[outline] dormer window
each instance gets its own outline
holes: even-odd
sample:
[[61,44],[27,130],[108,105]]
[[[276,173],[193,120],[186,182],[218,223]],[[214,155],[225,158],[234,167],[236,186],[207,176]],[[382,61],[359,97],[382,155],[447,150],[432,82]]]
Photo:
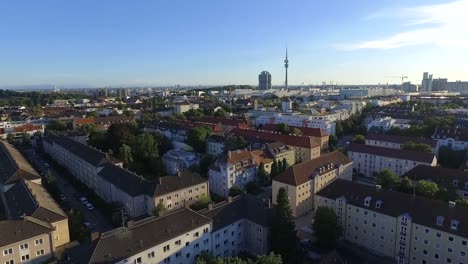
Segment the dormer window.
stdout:
[[369,196],[367,197],[366,197],[364,201],[364,205],[368,207],[370,206],[370,201],[373,199]]
[[401,219],[401,222],[405,224],[408,222],[408,218],[405,216],[404,215]]
[[379,199],[376,203],[376,208],[381,208],[383,202],[380,200]]
[[457,220],[451,220],[451,228],[452,230],[456,230],[458,229],[459,221]]
[[437,218],[436,222],[438,226],[442,226],[444,221],[444,217],[442,216],[437,216]]

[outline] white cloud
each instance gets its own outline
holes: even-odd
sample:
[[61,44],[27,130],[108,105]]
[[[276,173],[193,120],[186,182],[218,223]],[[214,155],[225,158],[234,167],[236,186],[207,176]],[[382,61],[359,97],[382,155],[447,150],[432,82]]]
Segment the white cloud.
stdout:
[[335,45],[336,48],[344,50],[371,49],[391,49],[409,46],[424,45],[434,45],[442,47],[468,47],[468,0],[461,0],[443,4],[427,5],[387,10],[372,14],[367,17],[367,20],[376,20],[383,17],[392,17],[397,19],[405,25],[406,30],[383,38],[363,41],[352,43],[339,44]]

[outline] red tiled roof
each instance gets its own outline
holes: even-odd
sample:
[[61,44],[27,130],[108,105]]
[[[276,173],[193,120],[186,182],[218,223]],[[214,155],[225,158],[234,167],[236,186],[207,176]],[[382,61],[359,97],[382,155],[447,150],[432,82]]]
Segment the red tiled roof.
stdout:
[[75,119],[75,125],[80,126],[80,125],[91,124],[95,124],[96,122],[95,118],[90,117],[88,118],[81,118]]
[[311,148],[319,147],[319,145],[313,138],[306,136],[298,136],[288,135],[266,131],[250,129],[246,129],[234,128],[230,133],[237,136],[242,136],[246,138],[256,139],[258,138],[269,141],[275,142],[279,141],[291,146],[293,146],[312,149]]
[[[319,137],[324,137],[329,136],[327,132],[325,130],[318,128],[303,127],[291,126],[288,125],[290,134],[291,133],[293,133],[294,128],[296,128],[300,130],[304,136]],[[260,127],[260,129],[268,131],[276,131],[277,127],[277,124],[265,124]]]
[[28,132],[38,130],[42,130],[42,126],[41,125],[25,124],[23,125],[18,127],[14,127],[13,129],[15,133],[26,132]]
[[206,116],[202,118],[201,117],[200,122],[215,124],[219,124],[224,125],[237,127],[242,128],[248,128],[249,126],[248,122],[244,120],[234,119],[226,118],[210,117]]

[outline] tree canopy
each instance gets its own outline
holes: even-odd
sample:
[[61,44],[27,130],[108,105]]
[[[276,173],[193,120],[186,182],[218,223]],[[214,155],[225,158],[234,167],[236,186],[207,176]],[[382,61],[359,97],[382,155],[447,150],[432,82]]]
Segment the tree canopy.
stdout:
[[429,153],[433,153],[432,147],[430,145],[422,143],[415,143],[411,141],[404,144],[403,143],[402,149],[418,151],[421,151]]
[[377,184],[381,185],[383,187],[381,188],[388,189],[393,188],[397,186],[399,182],[399,178],[394,172],[389,169],[384,169],[378,173],[376,180]]
[[206,126],[199,126],[201,127],[197,127],[190,130],[187,137],[187,144],[191,145],[196,151],[201,153],[205,153],[206,145],[206,139],[212,134],[212,130],[210,127]]
[[354,135],[352,139],[353,144],[354,143],[363,144],[365,143],[365,136],[360,134],[356,134],[358,135]]
[[333,209],[326,207],[318,207],[315,213],[314,217],[314,221],[312,226],[315,231],[319,244],[323,248],[329,249],[336,246],[337,239],[341,236],[342,229],[339,223],[338,224],[338,219]]

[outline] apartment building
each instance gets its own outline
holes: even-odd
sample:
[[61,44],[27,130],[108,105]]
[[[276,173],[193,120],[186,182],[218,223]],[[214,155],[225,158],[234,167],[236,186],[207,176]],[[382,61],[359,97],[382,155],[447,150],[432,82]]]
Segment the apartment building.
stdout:
[[305,214],[314,208],[314,194],[316,193],[337,179],[352,180],[352,167],[353,162],[345,155],[338,151],[325,154],[317,158],[294,165],[289,168],[284,172],[274,178],[272,182],[272,197],[275,204],[279,189],[283,188],[287,191],[293,216],[297,217]]
[[449,189],[454,189],[460,198],[468,199],[468,171],[463,171],[456,169],[452,169],[439,167],[435,167],[424,165],[418,165],[406,173],[405,176],[408,176],[412,181],[427,180],[433,182],[442,187]]
[[263,150],[252,151],[248,150],[237,150],[235,151],[228,151],[227,155],[217,160],[210,168],[208,173],[209,177],[210,191],[223,197],[228,197],[229,189],[235,185],[241,188],[245,188],[246,184],[257,180],[257,170],[260,163],[264,163],[264,168],[268,173],[271,169],[271,165],[274,160],[266,155]]
[[437,128],[433,136],[434,139],[438,141],[439,146],[446,146],[454,150],[468,150],[468,128],[460,127],[456,126],[451,128]]
[[25,133],[28,137],[32,136],[36,133],[44,133],[44,126],[39,124],[23,123],[25,124],[20,125],[16,125],[8,127],[2,128],[0,126],[0,139],[6,139],[10,133],[15,139],[21,138]]
[[288,167],[293,165],[294,163],[295,165],[295,152],[293,148],[287,145],[282,142],[276,142],[272,143],[267,143],[266,145],[266,149],[265,149],[272,158],[277,161],[281,161],[286,160],[287,164]]
[[280,113],[275,113],[271,115],[262,115],[256,118],[255,123],[256,126],[267,124],[278,124],[283,123],[289,126],[304,127],[319,128],[324,130],[330,135],[335,135],[336,124],[335,122],[318,118],[313,118],[312,116],[292,113],[294,114]]
[[276,132],[267,131],[250,129],[244,129],[234,128],[231,132],[232,135],[244,137],[246,140],[255,142],[260,140],[272,143],[275,142],[282,142],[289,146],[293,148],[295,152],[295,163],[306,161],[320,156],[321,148],[321,144],[314,138],[306,136],[287,135]]
[[41,178],[39,174],[16,148],[6,142],[0,141],[0,198],[2,213],[7,220],[0,220],[0,253],[0,263],[42,263],[51,259],[58,248],[70,242],[68,219],[67,215],[51,197],[41,184]]
[[220,155],[224,152],[225,148],[225,143],[224,145],[225,139],[226,138],[220,135],[212,135],[206,139],[206,154],[216,157]]
[[166,169],[166,173],[170,175],[176,175],[179,171],[183,171],[188,169],[192,166],[199,166],[200,160],[197,154],[192,152],[185,151],[181,149],[172,149],[162,156],[162,161]]
[[[105,154],[91,147],[64,136],[48,135],[44,140],[44,148],[47,153],[60,164],[69,170],[72,175],[92,189],[100,197],[107,202],[117,202],[123,205],[130,217],[137,217],[153,213],[154,209],[159,203],[160,197],[159,193],[179,195],[188,202],[196,202],[199,197],[208,194],[209,190],[205,179],[198,175],[190,172],[185,173],[181,173],[176,176],[168,176],[160,178],[159,181],[150,181],[141,176],[121,167],[120,164],[113,164]],[[182,203],[178,206],[167,203],[167,208],[170,209],[182,206]],[[79,170],[81,165],[83,171]],[[193,185],[193,190],[189,187]],[[200,189],[197,191],[192,191],[196,189]],[[180,194],[176,192],[183,192]]]
[[423,144],[429,145],[432,149],[434,153],[436,153],[437,145],[437,141],[432,139],[419,138],[413,137],[400,136],[383,134],[378,134],[370,133],[366,135],[365,145],[397,149],[402,149],[403,145],[408,143]]
[[181,208],[165,214],[160,217],[150,217],[137,222],[130,222],[126,228],[118,228],[102,234],[92,255],[90,263],[138,263],[157,264],[161,263],[174,264],[185,263],[189,264],[196,263],[197,256],[205,252],[209,252],[216,256],[228,257],[237,255],[241,252],[249,252],[255,255],[268,252],[267,236],[269,226],[268,217],[271,210],[260,201],[248,196],[239,196],[222,203],[214,205],[202,211],[196,212],[186,208]]
[[[294,135],[296,130],[300,131],[302,136],[306,136],[314,138],[320,145],[322,150],[324,149],[328,149],[329,135],[325,130],[318,128],[304,127],[288,126],[289,130],[288,133]],[[274,124],[265,124],[260,127],[261,130],[272,131],[276,131],[278,125]]]
[[186,112],[190,110],[194,110],[199,109],[199,104],[183,103],[179,104],[176,104],[174,107],[174,112],[177,113],[182,113]]
[[468,220],[468,208],[460,207],[453,202],[445,202],[393,191],[384,190],[377,186],[366,185],[342,180],[336,180],[315,195],[315,209],[321,206],[332,208],[336,213],[343,230],[343,237],[350,242],[366,248],[377,254],[395,259],[399,263],[468,263],[467,253],[468,230],[465,224]]
[[384,169],[389,169],[400,176],[420,164],[424,165],[435,166],[437,165],[437,159],[434,154],[425,152],[399,149],[379,147],[361,144],[351,144],[348,150],[348,156],[353,162],[353,168],[354,172],[362,174],[368,177],[373,177],[378,173]]

